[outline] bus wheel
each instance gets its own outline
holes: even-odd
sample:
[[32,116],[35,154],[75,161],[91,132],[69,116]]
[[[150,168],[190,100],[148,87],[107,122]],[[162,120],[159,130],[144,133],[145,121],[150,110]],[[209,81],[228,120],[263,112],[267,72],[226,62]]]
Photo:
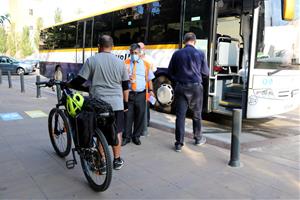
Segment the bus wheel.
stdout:
[[153,84],[154,88],[154,90],[157,100],[154,106],[155,108],[155,110],[164,112],[169,113],[171,113],[172,109],[172,104],[174,100],[174,91],[170,80],[165,76],[159,76],[159,77],[155,79]]

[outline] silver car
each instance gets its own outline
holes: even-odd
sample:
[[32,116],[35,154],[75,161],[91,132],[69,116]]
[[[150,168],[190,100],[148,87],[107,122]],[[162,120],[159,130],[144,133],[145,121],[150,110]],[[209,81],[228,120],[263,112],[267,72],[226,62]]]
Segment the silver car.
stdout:
[[33,72],[34,70],[34,64],[22,62],[12,58],[5,56],[0,56],[0,69],[1,69],[3,74],[7,74],[8,71],[11,71],[12,75],[14,73],[18,74],[18,75],[23,73],[24,74],[28,74]]

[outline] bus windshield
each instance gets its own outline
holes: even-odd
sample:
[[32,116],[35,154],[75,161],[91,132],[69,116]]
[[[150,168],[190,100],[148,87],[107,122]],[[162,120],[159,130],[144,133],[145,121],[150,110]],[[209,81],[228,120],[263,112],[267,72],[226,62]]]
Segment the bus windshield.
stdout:
[[262,69],[278,69],[282,68],[287,69],[300,69],[300,63],[299,59],[300,51],[300,0],[295,0],[295,15],[294,20],[290,21],[283,21],[281,13],[281,0],[266,0],[262,2],[260,14],[260,18],[258,28],[257,53],[257,58],[255,68]]

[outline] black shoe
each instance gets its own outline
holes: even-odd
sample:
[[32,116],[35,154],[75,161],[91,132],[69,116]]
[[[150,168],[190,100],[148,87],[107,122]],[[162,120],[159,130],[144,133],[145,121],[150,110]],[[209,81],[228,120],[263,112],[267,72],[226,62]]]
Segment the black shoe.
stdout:
[[141,142],[139,138],[134,138],[133,137],[132,142],[137,145],[141,145]]
[[180,144],[175,144],[175,151],[177,152],[181,152],[182,149],[182,145]]
[[196,146],[200,146],[206,143],[206,137],[202,136],[201,139],[195,139],[195,144]]
[[119,170],[123,167],[124,163],[124,160],[123,159],[119,157],[120,158],[114,159],[113,163],[113,167],[115,170]]
[[125,146],[126,144],[130,143],[130,140],[125,138],[124,139],[123,137],[121,146]]

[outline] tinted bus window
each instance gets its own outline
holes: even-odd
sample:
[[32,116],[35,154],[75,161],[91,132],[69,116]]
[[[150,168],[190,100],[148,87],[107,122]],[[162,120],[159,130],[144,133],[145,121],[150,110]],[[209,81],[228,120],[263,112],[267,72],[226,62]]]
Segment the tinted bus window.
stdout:
[[76,43],[76,33],[77,27],[76,29],[76,24],[74,21],[73,23],[69,23],[61,26],[61,28],[59,30],[58,36],[58,40],[60,41],[58,45],[59,47],[57,48],[74,48]]
[[78,23],[77,32],[77,41],[76,45],[77,43],[76,47],[79,48],[83,48],[83,36],[84,26],[84,22],[80,22]]
[[210,6],[211,2],[209,1],[190,0],[186,0],[185,20],[184,25],[184,33],[190,32],[194,32],[196,35],[198,40],[199,39],[207,39],[209,34],[209,24],[210,10]]
[[134,42],[138,42],[143,41],[145,40],[146,24],[146,5],[141,5],[139,6],[122,10],[115,12],[114,13],[114,17],[113,26],[114,24],[113,35],[115,45],[129,45]]
[[92,46],[92,20],[88,20],[90,21],[86,21],[86,26],[85,41],[85,47],[88,48]]
[[93,43],[93,47],[97,47],[99,38],[102,35],[111,35],[112,25],[112,14],[103,14],[105,15],[97,16],[94,19],[94,26]]
[[148,42],[153,44],[162,43],[179,43],[180,21],[181,0],[163,0],[163,1],[151,3],[150,6],[150,18]]

